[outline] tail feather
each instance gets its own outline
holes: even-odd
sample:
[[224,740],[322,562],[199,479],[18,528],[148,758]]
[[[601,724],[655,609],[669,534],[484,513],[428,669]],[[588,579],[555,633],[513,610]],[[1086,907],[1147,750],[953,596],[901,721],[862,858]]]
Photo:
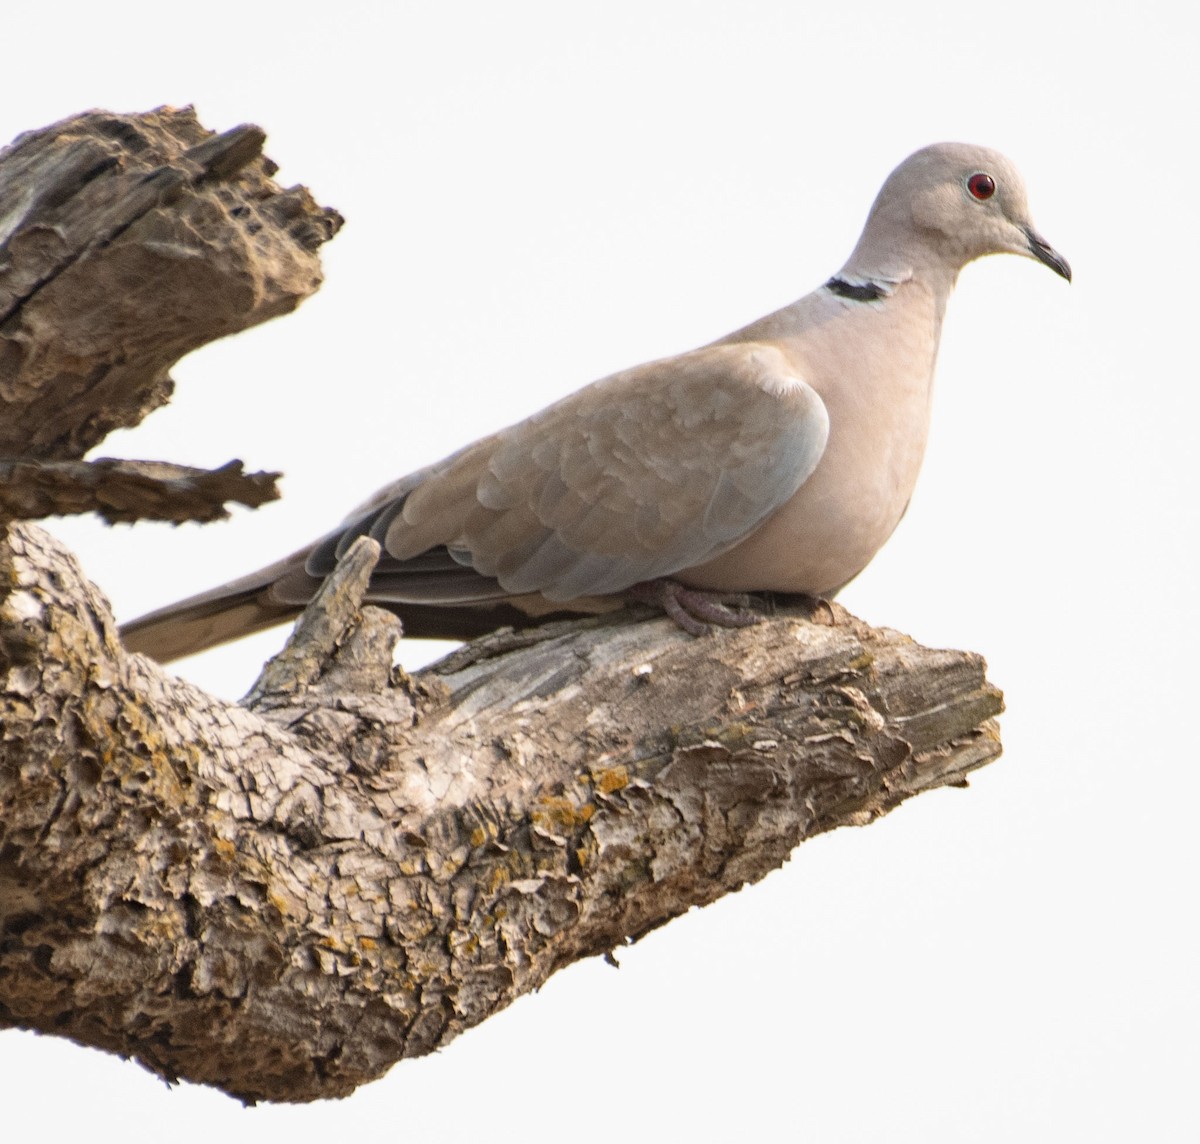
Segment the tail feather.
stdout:
[[[573,615],[602,613],[621,606],[614,598],[581,598],[565,604],[549,600],[538,593],[510,594],[495,580],[462,563],[442,544],[403,561],[385,553],[373,576],[364,602],[387,608],[399,616],[409,637],[466,641],[506,625],[522,628]],[[149,613],[120,627],[125,647],[166,663],[266,629],[295,618],[316,592],[336,560],[337,532],[255,573]],[[380,515],[377,509],[371,516],[354,519],[346,530],[360,535],[363,523]]]
[[274,605],[259,598],[265,594],[260,590],[240,593],[223,599],[191,604],[184,602],[144,616],[121,627],[122,640],[129,650],[146,654],[163,663],[201,652],[224,643],[274,626],[298,615],[301,609],[294,605]]
[[[160,609],[122,625],[121,636],[127,648],[166,663],[272,627],[297,617],[322,581],[304,571],[301,552],[259,572]],[[575,615],[604,612],[620,606],[614,599],[577,600],[565,606],[534,595],[498,598],[479,586],[483,579],[472,573],[470,582],[459,585],[453,574],[444,581],[435,575],[381,576],[364,601],[390,610],[401,618],[406,637],[423,639],[468,640],[506,626],[521,628]]]
[[129,650],[146,654],[163,663],[204,651],[221,644],[271,627],[297,616],[321,581],[313,579],[307,593],[297,592],[295,597],[280,598],[275,589],[281,583],[290,584],[302,576],[306,549],[254,573],[151,612],[121,626],[121,638]]
[[[274,602],[270,585],[259,585],[235,591],[219,589],[156,611],[120,627],[127,648],[166,663],[269,628],[294,618],[303,610],[300,604]],[[468,640],[506,626],[523,628],[575,615],[607,611],[620,605],[612,600],[576,601],[569,606],[554,605],[534,596],[462,604],[367,601],[390,610],[401,618],[406,637],[422,639]]]

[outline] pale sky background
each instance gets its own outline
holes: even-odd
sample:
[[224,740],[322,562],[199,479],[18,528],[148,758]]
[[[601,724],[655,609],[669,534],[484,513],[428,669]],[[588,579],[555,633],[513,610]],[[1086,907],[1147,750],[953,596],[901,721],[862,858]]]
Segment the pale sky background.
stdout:
[[[0,1034],[0,1136],[173,1141],[580,1141],[1194,1141],[1200,1138],[1200,929],[1197,925],[1196,492],[1196,8],[1177,3],[500,3],[5,4],[0,140],[92,106],[124,111],[193,102],[209,128],[260,123],[284,184],[303,183],[349,220],[325,254],[326,286],[295,315],[200,351],[177,367],[177,400],[100,452],[211,465],[233,458],[286,473],[284,501],[213,527],[105,529],[88,520],[59,526],[125,618],[266,563],[322,532],[377,486],[612,370],[706,342],[809,291],[843,263],[883,176],[912,149],[945,138],[998,146],[1024,170],[1037,225],[1076,269],[1072,287],[1030,260],[993,257],[964,271],[946,321],[930,450],[910,513],[888,547],[841,598],[851,610],[930,644],[979,650],[1006,696],[1005,756],[960,790],[924,795],[873,826],[815,839],[763,883],[673,923],[622,954],[619,973],[596,960],[576,966],[432,1058],[405,1063],[343,1103],[248,1109],[209,1089],[165,1086],[135,1064],[20,1031]],[[280,631],[182,664],[181,672],[226,697],[242,693]]]

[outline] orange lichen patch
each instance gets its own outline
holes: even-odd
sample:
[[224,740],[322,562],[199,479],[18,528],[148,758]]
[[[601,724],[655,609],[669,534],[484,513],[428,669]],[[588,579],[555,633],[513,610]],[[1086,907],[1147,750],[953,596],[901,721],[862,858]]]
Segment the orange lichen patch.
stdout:
[[488,839],[488,832],[481,826],[477,826],[472,832],[470,836],[470,842],[473,847],[478,847],[483,845]]
[[607,768],[597,773],[595,780],[597,789],[604,794],[609,794],[627,787],[630,780],[629,772],[626,766],[622,765],[611,768]]
[[574,803],[568,798],[557,795],[543,794],[539,800],[540,806],[532,811],[531,818],[534,824],[545,829],[570,830],[581,824],[579,813]]
[[475,955],[481,946],[478,935],[466,930],[452,930],[446,936],[446,948],[452,957],[459,958],[469,958]]
[[283,895],[272,889],[268,889],[266,895],[269,904],[273,906],[282,918],[291,915],[291,901]]
[[509,882],[511,878],[510,872],[504,866],[495,866],[489,873],[487,885],[489,893],[493,893]]
[[187,761],[178,757],[183,748],[169,749],[159,729],[148,712],[131,702],[121,703],[114,691],[85,688],[80,695],[81,715],[94,738],[94,753],[107,778],[114,779],[123,786],[130,784],[169,805],[180,806],[186,799],[186,789],[180,775],[187,772]]
[[324,935],[314,950],[320,960],[324,972],[333,972],[359,967],[363,963],[360,953],[338,937],[333,935]]

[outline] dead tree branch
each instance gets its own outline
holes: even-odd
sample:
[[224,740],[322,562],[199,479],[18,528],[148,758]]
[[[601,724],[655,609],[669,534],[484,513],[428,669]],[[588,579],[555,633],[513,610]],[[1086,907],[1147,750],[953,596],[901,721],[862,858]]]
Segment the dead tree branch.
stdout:
[[201,345],[290,311],[319,287],[321,276],[316,251],[342,224],[336,212],[318,207],[303,188],[282,189],[270,179],[275,165],[260,155],[263,133],[251,125],[213,136],[189,110],[162,109],[136,117],[94,112],[22,136],[0,154],[0,401],[0,456],[75,460],[117,427],[134,425],[169,398],[173,386],[167,371],[181,356]]
[[278,498],[278,473],[245,473],[240,461],[231,461],[217,469],[208,470],[162,462],[139,462],[103,458],[92,461],[0,461],[0,521],[27,520],[94,512],[108,523],[154,520],[181,523],[185,521],[207,522],[228,517],[226,505],[233,501],[253,508]]

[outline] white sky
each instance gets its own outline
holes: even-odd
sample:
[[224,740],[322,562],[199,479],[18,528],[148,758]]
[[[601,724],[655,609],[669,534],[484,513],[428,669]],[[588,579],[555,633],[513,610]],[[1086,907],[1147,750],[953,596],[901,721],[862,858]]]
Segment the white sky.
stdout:
[[[101,452],[215,465],[233,457],[286,472],[285,501],[219,526],[106,530],[86,521],[61,526],[125,618],[262,564],[318,534],[376,487],[611,370],[703,343],[808,291],[842,264],[882,177],[916,146],[953,137],[1000,147],[1024,169],[1038,226],[1076,268],[1073,287],[1026,259],[993,258],[965,270],[947,319],[930,453],[909,515],[887,549],[842,598],[853,611],[931,644],[980,650],[1006,693],[1005,756],[962,790],[925,795],[871,828],[818,838],[764,883],[675,922],[623,954],[619,973],[596,961],[576,966],[433,1058],[403,1064],[344,1103],[247,1110],[211,1090],[165,1087],[136,1065],[21,1032],[0,1034],[0,1136],[232,1142],[625,1140],[1008,1141],[1197,1140],[1200,1006],[1194,810],[1200,791],[1194,740],[1196,288],[1195,12],[1181,3],[589,3],[116,3],[5,5],[0,140],[91,106],[130,111],[193,101],[210,128],[259,122],[286,184],[303,182],[350,221],[326,253],[327,285],[294,316],[199,352],[177,367],[177,401]],[[239,695],[281,636],[269,634],[181,666],[218,694]]]

